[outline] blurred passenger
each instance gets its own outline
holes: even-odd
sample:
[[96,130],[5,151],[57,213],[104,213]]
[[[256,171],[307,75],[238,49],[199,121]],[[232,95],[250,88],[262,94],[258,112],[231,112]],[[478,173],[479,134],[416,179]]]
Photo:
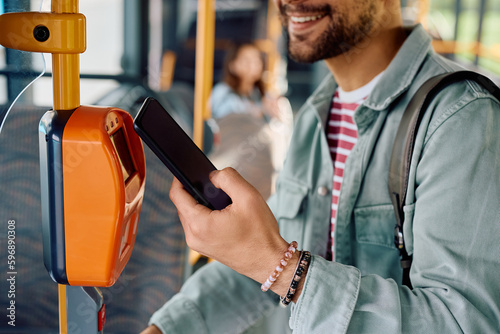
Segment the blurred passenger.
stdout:
[[262,79],[264,68],[264,62],[261,52],[253,43],[239,43],[231,46],[226,54],[223,69],[223,80],[214,86],[211,98],[212,110],[212,116],[217,122],[220,132],[220,143],[211,154],[210,158],[217,168],[233,167],[249,181],[253,184],[264,198],[268,198],[273,191],[272,186],[276,173],[281,167],[291,130],[291,109],[286,98],[273,98],[266,95],[264,83]]
[[212,114],[215,119],[220,119],[232,113],[249,113],[259,118],[263,117],[267,113],[273,116],[277,109],[276,101],[270,97],[266,96],[265,87],[262,77],[264,69],[264,61],[261,53],[255,45],[250,43],[243,43],[239,44],[234,44],[228,51],[225,58],[223,69],[223,77],[222,81],[215,85],[213,89],[211,98]]

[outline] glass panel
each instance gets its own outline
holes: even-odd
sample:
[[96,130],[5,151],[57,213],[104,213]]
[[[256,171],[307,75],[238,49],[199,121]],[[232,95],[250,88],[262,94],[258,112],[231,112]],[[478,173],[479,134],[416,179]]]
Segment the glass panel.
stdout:
[[[81,104],[88,105],[92,105],[110,91],[118,87],[119,83],[114,80],[88,79],[81,79],[80,86]],[[51,77],[42,77],[33,84],[33,103],[38,106],[52,107],[53,103],[52,95],[53,97],[52,81]]]
[[4,69],[5,67],[5,48],[2,46],[0,46],[0,69]]
[[485,53],[485,57],[481,57],[479,61],[479,65],[499,75],[500,75],[500,38],[498,33],[500,30],[500,1],[488,1],[484,17],[482,34],[481,38],[482,44],[488,49]]
[[[2,77],[5,84],[4,88],[0,90],[0,101],[6,101],[0,104],[0,135],[3,128],[8,121],[8,115],[14,103],[25,104],[31,104],[33,100],[33,92],[29,87],[34,80],[42,75],[44,69],[43,64],[43,54],[26,52],[12,49],[1,48],[0,55],[0,67],[7,72]],[[6,6],[1,5],[5,12],[14,12],[27,11],[31,10],[36,1],[20,1],[13,2],[5,3]],[[41,65],[38,71],[33,71],[33,59],[38,58]],[[36,8],[38,11],[41,7],[42,2],[38,0]]]
[[123,52],[123,42],[124,38],[123,33],[123,0],[87,0],[85,1],[80,1],[80,12],[86,16],[87,20],[87,50],[81,57],[81,73],[98,74],[122,74],[121,59]]
[[[52,108],[53,104],[53,99],[52,78],[50,77],[42,77],[36,81],[33,85],[33,104],[39,106],[44,106],[48,108],[48,109]],[[48,59],[46,63],[49,63]]]
[[[479,67],[495,74],[500,74],[500,36],[497,31],[500,31],[500,2],[496,1],[489,1],[484,2],[486,7],[484,11],[484,16],[481,17],[482,4],[484,0],[460,0],[459,2],[448,0],[443,1],[433,0],[431,3],[431,8],[428,23],[428,28],[435,39],[442,39],[448,41],[456,41],[455,58],[467,66],[474,66],[476,59],[476,53],[479,57],[478,62]],[[479,28],[482,21],[482,27],[479,46],[477,44]],[[448,52],[453,49],[451,43],[448,43]]]
[[107,94],[112,90],[119,87],[119,83],[114,80],[108,80],[86,79],[81,79],[81,104],[85,104],[89,105],[95,104],[96,101],[100,99]]
[[[79,11],[86,16],[87,24],[87,48],[80,58],[80,72],[86,74],[94,74],[113,75],[122,73],[121,60],[123,52],[123,41],[124,37],[123,32],[123,0],[86,0],[79,3]],[[46,57],[46,69],[47,73],[52,73],[52,65],[51,56],[49,53]],[[45,1],[42,7],[42,11],[50,11],[50,1]],[[35,60],[33,65],[36,70],[40,71],[42,67],[42,63]],[[32,8],[37,1],[32,0]],[[0,69],[2,63],[0,54]]]
[[[6,92],[7,90],[7,82],[5,76],[0,76],[0,92]],[[7,102],[7,98],[6,94],[0,94],[0,105],[5,105]]]
[[31,10],[34,11],[50,12],[51,10],[51,1],[35,0],[31,0]]

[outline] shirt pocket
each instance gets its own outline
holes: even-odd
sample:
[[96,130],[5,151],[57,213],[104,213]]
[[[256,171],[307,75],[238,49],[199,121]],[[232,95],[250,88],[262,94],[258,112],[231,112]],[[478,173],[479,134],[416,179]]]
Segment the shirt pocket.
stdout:
[[379,205],[354,209],[354,213],[356,244],[354,248],[356,256],[354,265],[360,269],[363,275],[370,274],[376,274],[386,278],[393,278],[399,281],[401,276],[401,271],[399,263],[399,253],[394,244],[394,229],[396,222],[392,204]]
[[354,209],[354,216],[357,242],[364,243],[386,247],[395,248],[394,241],[394,228],[396,224],[393,207],[392,204],[380,205]]
[[306,186],[288,179],[282,179],[278,185],[279,189],[278,193],[276,218],[279,224],[281,234],[284,239],[290,242],[296,239],[299,243],[302,242],[305,217],[305,210],[307,203],[307,196],[308,192]]

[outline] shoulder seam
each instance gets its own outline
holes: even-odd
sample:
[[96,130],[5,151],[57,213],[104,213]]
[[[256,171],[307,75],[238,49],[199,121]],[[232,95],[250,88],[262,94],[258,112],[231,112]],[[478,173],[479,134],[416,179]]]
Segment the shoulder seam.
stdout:
[[[490,95],[480,93],[473,89],[470,96],[466,98],[459,99],[456,103],[450,106],[436,119],[430,122],[427,128],[427,132],[424,139],[423,145],[425,146],[431,140],[433,136],[443,124],[445,124],[451,117],[459,112],[472,103],[476,101],[483,100],[491,100],[496,103],[500,105],[500,102],[494,97]],[[470,86],[470,82],[466,83]]]

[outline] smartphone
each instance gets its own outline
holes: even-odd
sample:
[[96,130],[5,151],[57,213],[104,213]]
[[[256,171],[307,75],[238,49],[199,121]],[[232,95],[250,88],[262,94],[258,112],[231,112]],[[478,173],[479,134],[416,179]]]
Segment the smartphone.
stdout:
[[224,191],[215,187],[209,179],[209,173],[217,169],[207,157],[196,145],[158,101],[151,97],[147,97],[134,120],[134,129],[146,144],[169,169],[173,174],[183,185],[186,190],[200,203],[213,210],[221,210],[233,202]]

